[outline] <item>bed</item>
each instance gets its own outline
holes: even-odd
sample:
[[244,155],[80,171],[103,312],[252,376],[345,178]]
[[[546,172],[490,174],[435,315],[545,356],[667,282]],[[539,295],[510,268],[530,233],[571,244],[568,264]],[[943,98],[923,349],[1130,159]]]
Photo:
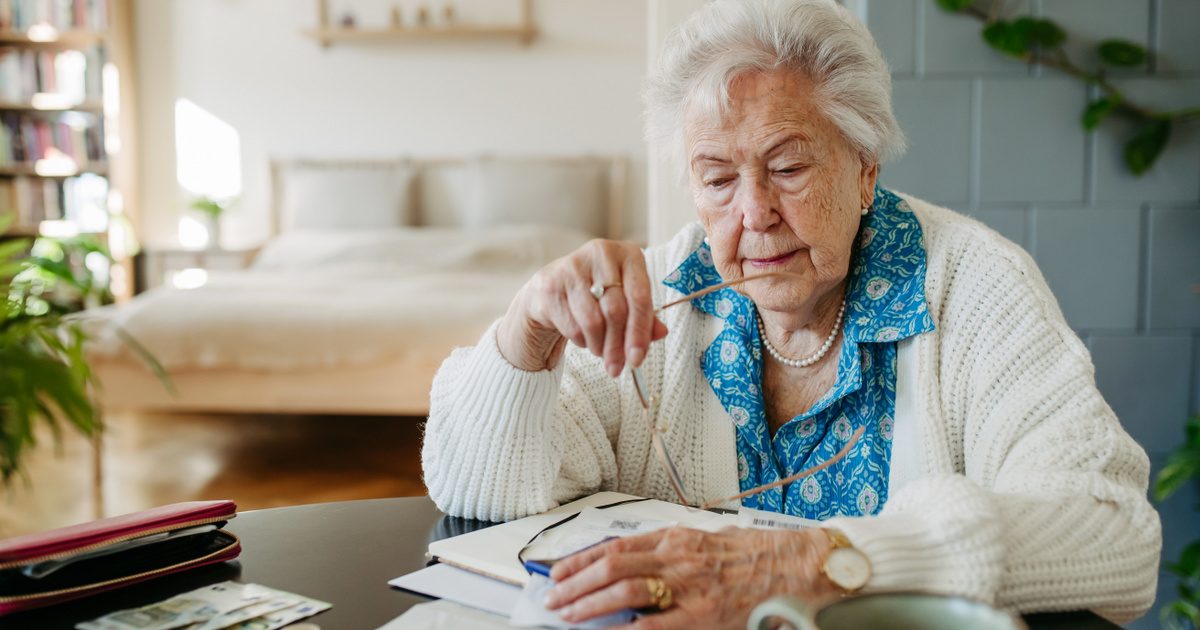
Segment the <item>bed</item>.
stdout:
[[[246,270],[211,273],[205,285],[192,289],[157,287],[124,304],[97,310],[87,319],[93,341],[88,349],[102,386],[100,397],[106,409],[406,415],[425,415],[433,373],[454,347],[473,344],[492,321],[502,315],[518,288],[540,267],[596,236],[622,236],[625,211],[625,162],[618,157],[586,158],[481,158],[461,160],[277,161],[272,163],[274,233]],[[150,351],[170,373],[176,392],[172,397],[121,340],[117,330],[128,332]]]

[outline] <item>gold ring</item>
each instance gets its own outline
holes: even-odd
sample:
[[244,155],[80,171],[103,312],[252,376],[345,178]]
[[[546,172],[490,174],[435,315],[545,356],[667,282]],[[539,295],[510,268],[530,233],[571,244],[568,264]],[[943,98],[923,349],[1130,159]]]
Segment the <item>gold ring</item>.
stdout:
[[647,577],[646,579],[651,599],[651,605],[661,610],[665,610],[671,607],[673,603],[673,595],[672,591],[660,577]]
[[600,282],[595,282],[590,288],[589,290],[591,294],[596,300],[600,300],[608,289],[613,288],[621,287],[622,283],[614,283],[605,285]]

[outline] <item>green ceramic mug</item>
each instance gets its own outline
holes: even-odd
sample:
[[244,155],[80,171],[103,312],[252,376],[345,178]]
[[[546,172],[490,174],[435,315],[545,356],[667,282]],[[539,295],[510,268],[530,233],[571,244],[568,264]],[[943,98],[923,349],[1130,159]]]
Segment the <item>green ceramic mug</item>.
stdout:
[[838,630],[867,628],[885,630],[958,630],[964,628],[979,630],[1024,630],[1028,627],[1014,616],[982,603],[963,598],[922,593],[881,593],[846,598],[822,605],[815,605],[790,597],[777,597],[766,601],[753,610],[747,625],[748,630],[769,630],[777,627],[776,620],[785,621],[798,630]]

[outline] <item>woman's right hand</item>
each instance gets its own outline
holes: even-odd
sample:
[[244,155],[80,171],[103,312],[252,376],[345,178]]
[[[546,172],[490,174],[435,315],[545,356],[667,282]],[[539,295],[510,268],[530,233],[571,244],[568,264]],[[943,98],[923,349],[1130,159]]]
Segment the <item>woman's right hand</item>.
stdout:
[[[596,239],[566,257],[556,260],[539,271],[521,288],[499,326],[497,340],[500,352],[515,367],[528,371],[553,369],[560,361],[567,339],[603,358],[606,369],[613,377],[618,376],[626,364],[636,368],[644,360],[650,343],[667,335],[666,326],[655,317],[648,275],[642,251],[632,243]],[[607,288],[598,300],[590,291],[595,283]]]

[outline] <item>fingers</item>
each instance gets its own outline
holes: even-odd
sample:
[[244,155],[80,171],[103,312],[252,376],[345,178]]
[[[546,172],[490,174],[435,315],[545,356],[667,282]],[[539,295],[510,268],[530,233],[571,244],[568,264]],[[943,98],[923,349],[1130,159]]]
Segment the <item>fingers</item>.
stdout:
[[[556,585],[547,595],[546,606],[552,609],[563,607],[560,613],[565,616],[579,614],[576,618],[583,619],[624,608],[645,606],[651,603],[645,576],[661,573],[661,563],[657,555],[652,552],[612,554],[605,556]],[[640,588],[632,588],[629,581],[638,577]]]
[[628,320],[625,327],[626,331],[624,352],[630,366],[639,367],[646,356],[657,321],[653,309],[649,279],[643,258],[639,255],[627,259],[623,273],[625,298],[628,305]]
[[558,611],[561,617],[567,622],[576,622],[610,614],[621,610],[643,608],[655,605],[650,583],[645,575],[640,574],[632,577],[621,579],[580,598],[574,602]]
[[605,333],[603,356],[606,370],[610,376],[615,377],[619,376],[625,363],[626,354],[625,350],[627,323],[629,309],[626,301],[617,290],[609,290],[598,301],[607,326]]
[[604,557],[619,554],[651,551],[656,548],[666,530],[658,530],[641,535],[616,539],[584,550],[560,560],[554,564],[550,577],[557,582],[562,582],[572,575],[582,570]]
[[651,341],[657,341],[663,338],[668,334],[668,330],[665,324],[656,318],[653,320],[653,330],[651,338]]
[[[549,365],[553,360],[560,336],[602,358],[607,372],[616,378],[627,364],[637,368],[644,361],[650,342],[666,336],[666,328],[654,315],[651,286],[642,251],[633,244],[595,239],[574,253],[553,263],[540,271],[519,295],[506,318],[520,323],[504,327],[505,339],[499,339],[502,353],[519,367]],[[595,284],[607,288],[598,298],[590,291]]]
[[583,345],[592,353],[598,356],[603,356],[606,328],[605,318],[601,311],[597,302],[587,288],[576,283],[572,286],[567,288],[567,302],[570,316],[583,338]]

